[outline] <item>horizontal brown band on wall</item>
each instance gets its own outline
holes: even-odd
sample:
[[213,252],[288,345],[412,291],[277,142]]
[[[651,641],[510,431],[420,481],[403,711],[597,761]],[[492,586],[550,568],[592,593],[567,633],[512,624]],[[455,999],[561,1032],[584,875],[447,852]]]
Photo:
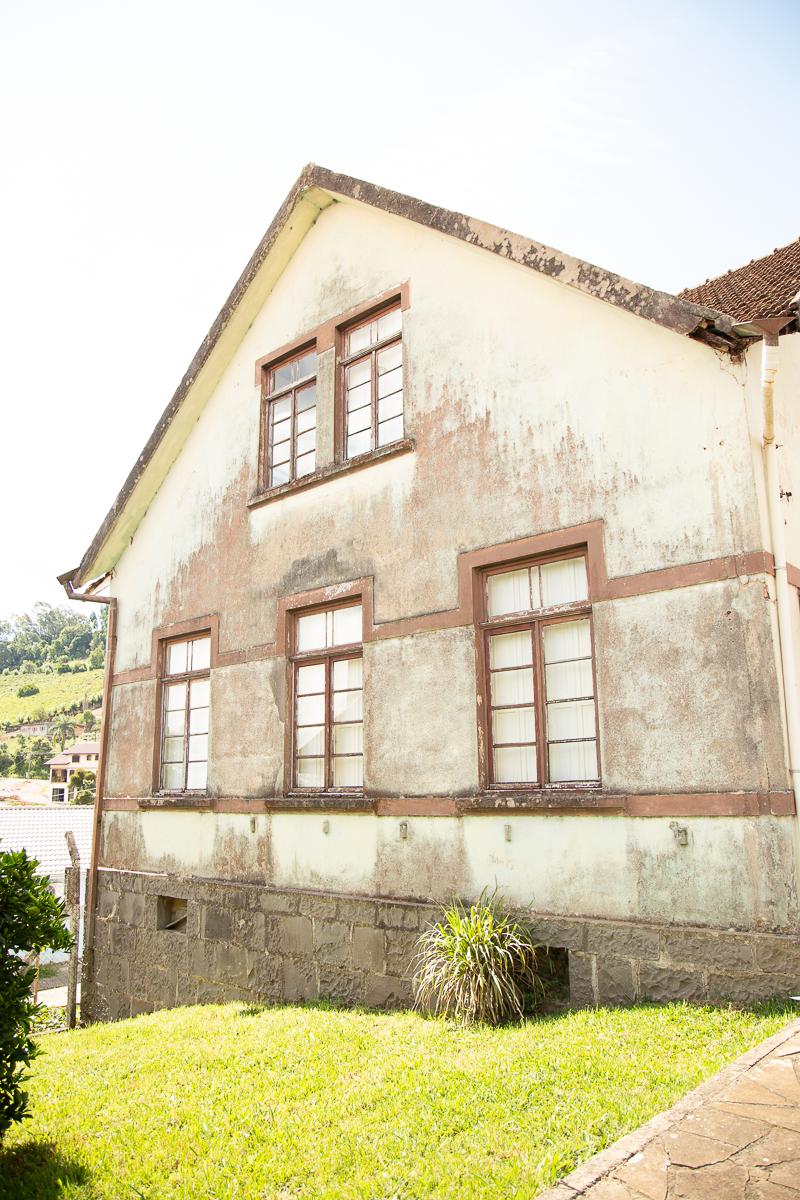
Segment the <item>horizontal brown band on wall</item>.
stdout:
[[517,814],[580,815],[602,814],[638,817],[790,816],[796,813],[793,792],[769,792],[699,793],[652,795],[626,795],[597,792],[517,795],[491,793],[472,797],[436,797],[293,796],[250,799],[239,797],[218,798],[210,797],[106,797],[103,802],[104,811],[187,811],[258,814],[282,812],[353,812],[388,817],[488,815],[513,812]]

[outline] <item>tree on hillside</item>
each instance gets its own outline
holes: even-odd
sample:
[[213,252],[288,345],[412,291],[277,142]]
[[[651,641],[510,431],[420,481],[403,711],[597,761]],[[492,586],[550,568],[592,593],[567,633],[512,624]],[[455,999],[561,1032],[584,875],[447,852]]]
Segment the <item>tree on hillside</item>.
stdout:
[[59,713],[54,717],[51,732],[51,736],[54,741],[60,741],[60,749],[63,754],[66,741],[68,737],[74,739],[76,735],[75,725],[67,714],[63,713]]

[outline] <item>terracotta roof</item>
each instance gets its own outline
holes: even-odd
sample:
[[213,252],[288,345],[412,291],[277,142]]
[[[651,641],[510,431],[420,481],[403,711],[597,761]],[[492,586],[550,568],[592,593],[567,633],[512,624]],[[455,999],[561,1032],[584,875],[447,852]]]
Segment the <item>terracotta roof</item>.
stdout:
[[71,806],[64,808],[15,808],[0,810],[0,852],[25,849],[30,857],[35,858],[41,867],[39,873],[53,877],[63,876],[63,870],[71,864],[65,833],[68,829],[73,832],[83,868],[88,867],[91,849],[92,824],[94,811],[93,806]]
[[679,294],[681,299],[715,309],[732,317],[737,323],[760,318],[778,317],[797,312],[796,298],[800,289],[800,238],[786,246],[777,248],[770,254],[695,287],[686,289]]
[[53,758],[46,760],[46,765],[63,765],[71,762],[71,756],[74,754],[99,754],[100,749],[100,745],[99,741],[76,742],[73,746],[67,747]]

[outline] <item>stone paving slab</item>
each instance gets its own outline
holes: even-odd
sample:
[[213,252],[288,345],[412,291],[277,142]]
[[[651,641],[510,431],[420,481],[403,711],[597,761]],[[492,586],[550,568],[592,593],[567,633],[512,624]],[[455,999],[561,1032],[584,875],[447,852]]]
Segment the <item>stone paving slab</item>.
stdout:
[[588,1161],[540,1196],[539,1200],[742,1200],[800,1200],[800,1017],[723,1070],[667,1110]]

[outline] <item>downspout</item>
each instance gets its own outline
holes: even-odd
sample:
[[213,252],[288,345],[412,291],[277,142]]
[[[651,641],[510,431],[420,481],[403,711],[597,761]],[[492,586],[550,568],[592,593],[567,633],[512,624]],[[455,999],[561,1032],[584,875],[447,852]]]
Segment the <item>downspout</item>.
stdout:
[[774,403],[774,382],[779,363],[779,332],[763,330],[761,385],[764,410],[764,453],[768,510],[775,572],[777,614],[789,760],[789,770],[795,803],[795,816],[793,824],[793,836],[798,892],[800,898],[800,706],[798,702],[797,684],[791,622],[791,604],[787,573],[784,527],[775,440]]
[[101,734],[95,798],[91,853],[86,890],[84,935],[84,964],[81,975],[86,979],[93,952],[98,865],[102,833],[102,818],[110,729],[111,707],[111,693],[116,647],[118,604],[116,597],[103,597],[92,594],[93,590],[99,588],[109,578],[108,574],[91,584],[85,592],[79,593],[74,591],[71,579],[74,571],[58,577],[71,601],[77,600],[109,605],[109,613],[104,670]]

